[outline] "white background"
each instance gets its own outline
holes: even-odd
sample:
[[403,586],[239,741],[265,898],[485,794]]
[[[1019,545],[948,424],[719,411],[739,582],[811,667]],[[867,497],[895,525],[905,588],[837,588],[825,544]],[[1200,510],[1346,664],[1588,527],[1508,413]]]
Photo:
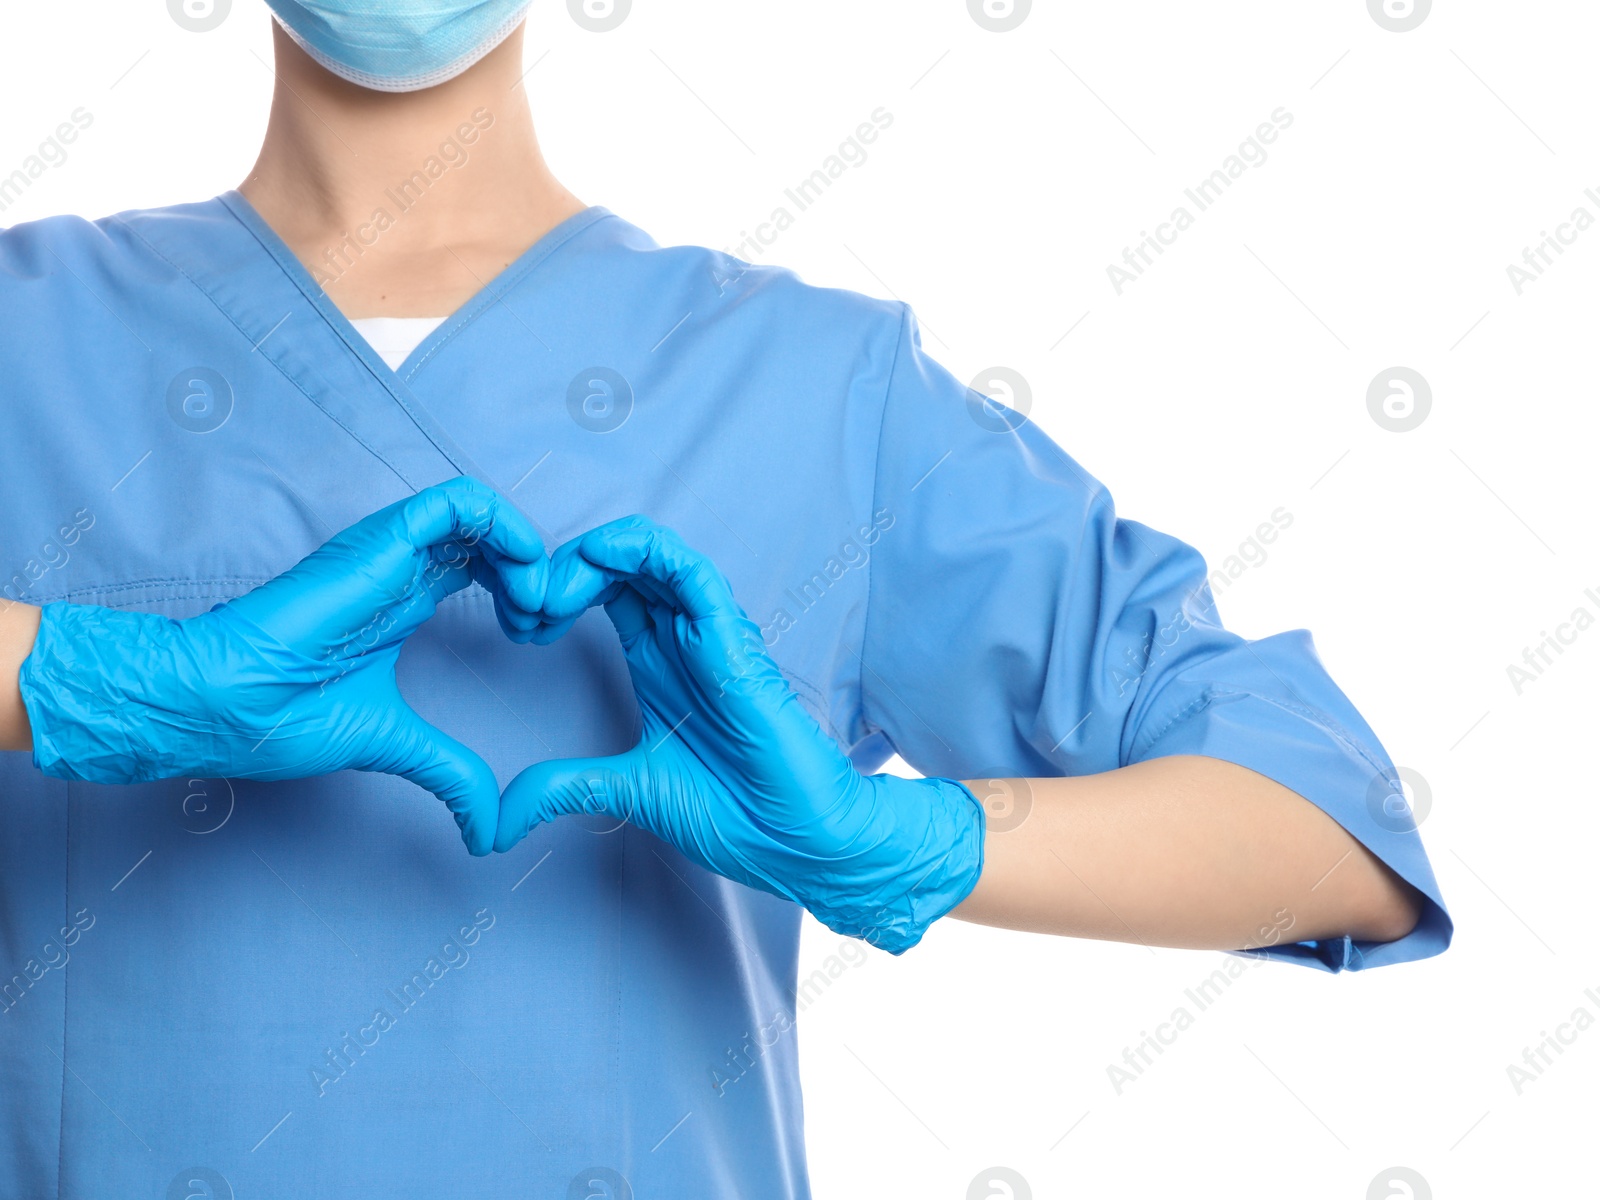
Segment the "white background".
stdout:
[[[901,961],[876,954],[833,984],[801,1019],[809,1146],[818,1197],[963,1197],[984,1167],[1019,1171],[1033,1196],[1363,1197],[1413,1194],[1373,1180],[1396,1164],[1421,1172],[1435,1198],[1592,1194],[1600,1028],[1589,1030],[1518,1096],[1505,1068],[1600,989],[1592,894],[1597,826],[1591,759],[1600,628],[1586,632],[1518,695],[1505,669],[1581,605],[1600,617],[1600,558],[1593,537],[1597,227],[1518,295],[1505,268],[1581,204],[1600,218],[1593,85],[1600,14],[1583,3],[1441,3],[1413,32],[1386,32],[1358,0],[1313,4],[1042,3],[1012,32],[986,32],[957,0],[660,3],[642,0],[613,32],[586,32],[556,0],[537,0],[528,35],[529,88],[547,155],[564,183],[670,242],[732,247],[879,105],[895,119],[869,153],[764,254],[814,281],[909,300],[923,319],[925,345],[964,379],[1005,364],[1030,382],[1033,418],[1114,490],[1121,511],[1184,537],[1218,562],[1282,505],[1294,524],[1220,600],[1224,619],[1247,635],[1310,626],[1327,664],[1401,762],[1433,791],[1422,830],[1459,932],[1443,958],[1341,978],[1283,965],[1253,968],[1119,1096],[1105,1070],[1219,964],[1220,955],[1055,940],[943,923]],[[158,2],[9,3],[0,53],[0,176],[81,105],[95,123],[0,222],[206,198],[239,182],[252,160],[270,94],[268,16],[257,0],[240,0],[215,32],[185,33]],[[1245,176],[1119,297],[1105,270],[1281,105],[1294,123]],[[1433,410],[1413,432],[1387,432],[1367,412],[1368,383],[1395,364],[1418,370],[1432,386]],[[840,943],[809,924],[802,976]]]

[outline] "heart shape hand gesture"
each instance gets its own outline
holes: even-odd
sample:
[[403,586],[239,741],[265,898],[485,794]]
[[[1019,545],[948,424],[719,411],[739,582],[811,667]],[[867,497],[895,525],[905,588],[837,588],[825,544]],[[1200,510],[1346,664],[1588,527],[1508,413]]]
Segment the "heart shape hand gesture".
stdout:
[[[399,774],[434,792],[451,810],[471,854],[510,849],[538,824],[575,812],[603,812],[646,829],[711,871],[805,905],[829,927],[899,953],[972,890],[982,869],[984,815],[971,793],[956,781],[864,777],[803,708],[716,566],[669,530],[636,516],[602,526],[560,547],[549,559],[532,525],[507,500],[476,480],[462,478],[429,488],[353,524],[280,577],[186,621],[63,602],[44,607],[37,640],[19,675],[39,768],[58,777],[116,784],[199,773],[270,781],[354,769]],[[443,599],[474,580],[492,593],[501,628],[512,641],[544,644],[559,638],[590,606],[603,605],[616,627],[638,699],[643,729],[635,749],[613,758],[548,761],[527,768],[502,794],[482,757],[417,716],[401,697],[394,675],[400,648]]]

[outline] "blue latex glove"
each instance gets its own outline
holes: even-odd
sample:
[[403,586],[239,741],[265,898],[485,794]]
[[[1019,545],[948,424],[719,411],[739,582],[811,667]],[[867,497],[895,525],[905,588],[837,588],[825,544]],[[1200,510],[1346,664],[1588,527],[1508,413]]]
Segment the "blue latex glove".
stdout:
[[635,749],[617,757],[545,761],[520,773],[503,795],[495,849],[508,850],[538,824],[564,814],[603,813],[646,829],[712,872],[802,904],[830,928],[899,954],[917,943],[928,926],[966,897],[982,873],[984,809],[964,786],[951,780],[863,776],[802,706],[715,566],[672,532],[639,518],[628,518],[591,531],[555,552],[544,607],[545,620],[561,624],[592,603],[604,603],[620,637],[642,715],[643,730]]
[[499,798],[498,783],[483,758],[421,719],[402,699],[394,669],[404,640],[433,613],[439,600],[478,578],[493,586],[503,626],[535,627],[548,568],[540,538],[526,519],[492,489],[463,476],[380,510],[339,534],[283,575],[228,603],[186,620],[61,602],[45,605],[35,646],[18,673],[39,769],[58,778],[117,784],[193,775],[268,780],[309,777],[348,768],[400,775],[434,792],[452,811],[470,852],[483,856],[492,848]]

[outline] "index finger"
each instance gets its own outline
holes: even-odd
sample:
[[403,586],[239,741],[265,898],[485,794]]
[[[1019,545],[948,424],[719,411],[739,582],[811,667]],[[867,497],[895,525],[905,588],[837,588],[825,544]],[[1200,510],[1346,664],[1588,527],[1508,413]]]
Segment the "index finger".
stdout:
[[727,614],[744,615],[732,593],[731,586],[709,557],[687,545],[675,531],[640,517],[630,517],[597,528],[579,538],[578,549],[583,559],[622,581],[639,580],[655,584],[653,589],[671,599],[675,607],[695,619]]
[[523,564],[534,563],[544,556],[544,544],[530,521],[509,501],[492,488],[470,477],[463,476],[424,489],[400,504],[399,517],[409,542],[418,550],[452,540],[482,546],[500,556]]

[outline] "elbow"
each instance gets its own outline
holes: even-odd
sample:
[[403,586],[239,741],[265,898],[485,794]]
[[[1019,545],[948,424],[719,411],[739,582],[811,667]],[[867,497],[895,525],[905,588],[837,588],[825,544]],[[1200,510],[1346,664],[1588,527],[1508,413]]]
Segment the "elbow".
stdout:
[[1421,893],[1403,880],[1385,865],[1374,861],[1375,877],[1369,886],[1362,889],[1363,894],[1356,921],[1352,922],[1352,936],[1360,940],[1384,943],[1397,941],[1411,933],[1420,921],[1425,901]]

